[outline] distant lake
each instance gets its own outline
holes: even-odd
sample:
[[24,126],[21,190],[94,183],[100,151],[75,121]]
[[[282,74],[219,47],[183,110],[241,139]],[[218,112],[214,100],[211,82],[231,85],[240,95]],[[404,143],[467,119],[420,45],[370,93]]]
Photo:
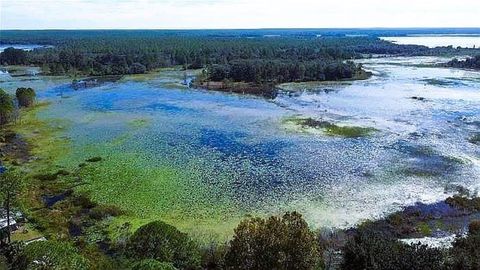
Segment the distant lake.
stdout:
[[406,45],[421,45],[426,46],[431,48],[443,46],[464,47],[471,48],[475,46],[476,48],[480,48],[480,35],[422,35],[424,36],[416,35],[410,35],[412,36],[394,37],[381,37],[381,39],[389,41],[397,44]]
[[17,49],[21,49],[26,51],[30,51],[37,48],[48,48],[53,46],[47,45],[29,44],[0,44],[0,52],[2,52],[7,48],[12,47]]

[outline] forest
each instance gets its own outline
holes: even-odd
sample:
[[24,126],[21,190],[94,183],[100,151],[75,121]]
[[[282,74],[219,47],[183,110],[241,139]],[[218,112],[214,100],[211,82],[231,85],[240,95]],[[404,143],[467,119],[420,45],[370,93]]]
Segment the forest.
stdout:
[[358,58],[371,54],[422,55],[457,54],[469,51],[468,49],[457,49],[449,47],[432,49],[423,46],[411,45],[397,45],[374,37],[304,36],[293,36],[269,37],[222,36],[222,32],[212,32],[219,36],[202,36],[198,33],[181,36],[174,31],[128,31],[124,32],[110,31],[75,31],[68,35],[53,31],[38,32],[32,31],[31,35],[14,31],[3,31],[0,43],[7,44],[22,42],[38,44],[47,44],[53,47],[39,48],[28,52],[8,47],[0,56],[0,63],[4,65],[37,65],[42,67],[43,73],[52,75],[93,76],[135,74],[148,72],[154,69],[181,65],[186,69],[207,69],[210,77],[206,80],[218,81],[227,80],[261,83],[304,81],[315,80],[334,80],[351,78],[362,68],[346,60]]

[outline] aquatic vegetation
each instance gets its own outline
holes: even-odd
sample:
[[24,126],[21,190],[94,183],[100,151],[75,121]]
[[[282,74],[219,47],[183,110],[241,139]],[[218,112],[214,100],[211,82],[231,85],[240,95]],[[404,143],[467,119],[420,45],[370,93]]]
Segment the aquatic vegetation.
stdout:
[[425,98],[424,97],[420,97],[415,96],[411,97],[411,99],[421,101],[425,101]]
[[430,236],[432,234],[432,230],[428,224],[424,222],[421,222],[421,223],[417,225],[417,229],[421,234],[423,236]]
[[446,87],[447,86],[451,86],[462,85],[462,83],[456,80],[438,79],[422,79],[421,81],[427,84],[437,86],[442,86]]
[[470,143],[480,145],[480,133],[479,133],[477,134],[476,134],[470,137],[469,140]]
[[86,159],[87,162],[89,162],[93,163],[102,161],[102,157],[97,157],[99,156],[95,157],[94,157]]
[[38,172],[51,168],[51,162],[56,165],[56,161],[62,159],[69,151],[69,140],[59,133],[68,127],[68,122],[64,119],[49,119],[48,121],[40,120],[37,116],[38,113],[47,107],[49,103],[42,102],[33,107],[25,109],[22,115],[20,123],[14,126],[14,130],[25,138],[31,147],[31,154],[36,157],[38,162],[32,164]]
[[367,136],[372,134],[372,133],[377,130],[373,128],[360,127],[352,126],[339,126],[332,124],[331,125],[325,128],[326,134],[333,136],[338,136],[350,138],[354,138]]
[[145,127],[148,126],[149,122],[149,120],[147,119],[135,119],[129,122],[129,123],[132,127],[139,128]]
[[348,81],[317,81],[315,82],[304,82],[284,83],[276,86],[278,89],[289,92],[312,91],[318,91],[320,89],[327,93],[332,92],[327,90],[332,88],[338,91],[352,84]]
[[299,126],[301,131],[308,132],[312,129],[315,130],[322,130],[326,135],[331,136],[338,136],[348,138],[355,138],[368,136],[377,130],[374,128],[363,127],[353,126],[340,126],[327,121],[312,119],[314,118],[288,118],[283,121],[287,125],[292,125]]

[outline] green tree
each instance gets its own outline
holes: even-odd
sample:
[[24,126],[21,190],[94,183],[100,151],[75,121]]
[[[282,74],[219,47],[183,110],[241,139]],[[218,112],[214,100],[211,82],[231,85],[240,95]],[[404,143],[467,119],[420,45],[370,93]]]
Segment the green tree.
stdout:
[[15,203],[18,195],[21,190],[22,184],[22,179],[20,175],[17,171],[9,168],[6,172],[0,174],[0,197],[3,204],[3,208],[4,208],[6,212],[7,226],[7,243],[11,243],[11,230],[10,226],[11,212],[12,207]]
[[320,266],[321,261],[319,247],[314,233],[310,231],[307,224],[300,214],[294,212],[292,213],[287,213],[282,217],[273,216],[267,219],[257,218],[250,218],[241,222],[235,230],[234,238],[230,242],[230,248],[226,256],[227,269],[276,269],[280,270],[311,269]]
[[11,119],[15,108],[14,107],[13,100],[11,96],[7,94],[4,90],[0,88],[0,125],[3,125],[8,123]]
[[181,232],[172,226],[160,221],[154,221],[139,228],[130,238],[127,244],[127,256],[137,259],[154,259],[163,262],[173,263],[174,266],[183,269],[197,269],[200,263],[200,256],[197,247],[193,241],[189,238],[187,234]]
[[0,63],[5,63],[11,65],[19,65],[26,64],[27,62],[27,54],[24,50],[20,49],[16,49],[12,47],[10,47],[5,49],[1,54],[0,52]]
[[129,68],[129,73],[132,74],[144,74],[147,70],[145,66],[143,64],[139,63],[133,63]]
[[31,88],[18,88],[16,91],[16,97],[18,101],[19,106],[24,107],[29,107],[33,105],[35,101],[36,96],[35,91]]

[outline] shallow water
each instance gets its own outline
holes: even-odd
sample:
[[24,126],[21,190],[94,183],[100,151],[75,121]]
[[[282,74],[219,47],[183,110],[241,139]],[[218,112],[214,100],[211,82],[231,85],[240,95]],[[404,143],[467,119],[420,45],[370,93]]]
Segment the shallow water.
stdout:
[[459,35],[431,35],[421,36],[417,35],[415,36],[389,37],[382,37],[382,39],[393,42],[397,44],[404,45],[421,45],[426,46],[431,48],[440,47],[453,46],[454,48],[458,47],[467,48],[480,48],[480,35],[467,35],[463,36]]
[[[376,74],[370,80],[329,84],[290,85],[274,100],[199,90],[172,87],[172,82],[183,76],[162,72],[142,80],[128,77],[118,82],[75,91],[63,79],[47,79],[28,81],[28,85],[39,89],[39,99],[52,101],[51,106],[40,115],[45,119],[63,119],[70,123],[65,135],[71,140],[73,152],[59,165],[74,166],[91,156],[102,156],[104,160],[92,176],[86,176],[87,185],[81,188],[90,192],[100,202],[119,204],[140,218],[160,218],[176,224],[184,230],[228,234],[242,216],[249,213],[263,215],[280,213],[287,210],[299,210],[313,227],[332,226],[347,227],[367,218],[376,218],[416,202],[429,203],[438,201],[449,195],[445,188],[459,185],[474,191],[480,186],[480,152],[478,146],[467,141],[469,137],[480,130],[480,73],[462,70],[418,67],[421,63],[434,63],[443,59],[424,57],[420,58],[386,58],[363,60],[365,66]],[[285,128],[284,119],[295,116],[320,118],[342,125],[358,125],[378,129],[372,136],[360,138],[345,138],[297,132]],[[12,90],[25,82],[13,79],[0,83],[0,87]]]

